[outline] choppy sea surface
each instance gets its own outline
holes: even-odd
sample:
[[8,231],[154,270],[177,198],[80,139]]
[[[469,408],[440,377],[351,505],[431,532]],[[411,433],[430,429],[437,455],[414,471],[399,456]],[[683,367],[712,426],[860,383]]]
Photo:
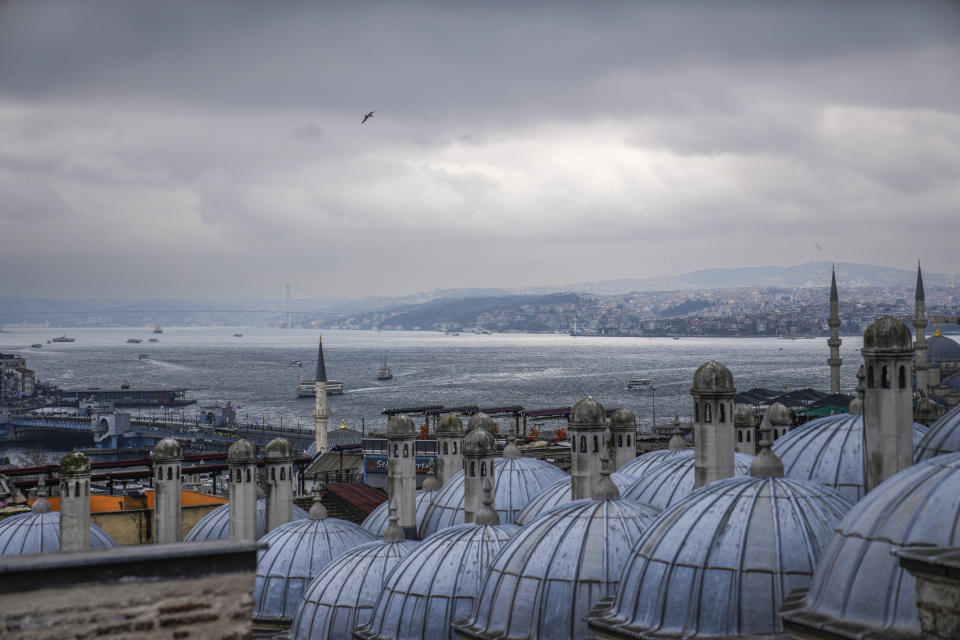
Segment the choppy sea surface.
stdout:
[[[343,419],[350,428],[380,429],[385,425],[384,408],[436,405],[522,406],[529,409],[567,406],[590,394],[607,407],[627,407],[635,412],[641,425],[651,425],[655,405],[657,423],[665,423],[676,413],[685,418],[692,412],[689,392],[694,371],[702,363],[713,358],[731,369],[738,390],[760,387],[775,389],[829,388],[826,338],[792,340],[771,338],[607,338],[544,334],[447,335],[435,332],[324,331],[323,344],[328,378],[343,381],[346,393],[329,398],[331,429]],[[242,419],[311,426],[312,398],[296,398],[297,378],[313,379],[319,331],[240,327],[168,328],[154,336],[152,327],[70,329],[7,328],[13,333],[0,333],[0,351],[22,353],[40,379],[66,388],[118,388],[125,380],[135,388],[186,387],[198,403],[181,409],[190,418],[199,407],[232,401]],[[843,390],[854,390],[861,338],[844,337],[841,349]],[[631,378],[651,378],[656,392],[627,390],[626,383]],[[378,381],[375,374],[385,359],[395,373],[392,380]],[[46,343],[64,332],[77,340],[73,343]],[[141,344],[126,344],[128,338],[143,339]],[[290,360],[301,360],[303,367],[290,366]]]

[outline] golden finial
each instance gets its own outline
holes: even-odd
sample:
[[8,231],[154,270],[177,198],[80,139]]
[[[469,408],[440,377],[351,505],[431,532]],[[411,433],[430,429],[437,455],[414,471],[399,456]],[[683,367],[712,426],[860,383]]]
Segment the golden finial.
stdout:
[[939,316],[934,316],[934,319],[936,324],[936,328],[933,335],[936,337],[942,336],[941,330],[940,329],[940,325],[941,317]]
[[346,429],[345,420],[343,414],[341,416],[341,423],[340,428],[342,429]]

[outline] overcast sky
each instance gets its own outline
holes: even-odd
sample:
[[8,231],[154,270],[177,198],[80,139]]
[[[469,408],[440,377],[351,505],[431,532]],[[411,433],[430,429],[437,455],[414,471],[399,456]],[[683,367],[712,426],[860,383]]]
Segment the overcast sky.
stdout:
[[[0,295],[189,298],[281,295],[283,282],[292,282],[294,296],[400,294],[440,287],[501,287],[675,274],[700,268],[795,264],[817,259],[911,267],[919,257],[930,271],[960,273],[960,11],[958,2],[624,3],[443,3],[137,2],[0,2]],[[372,109],[377,115],[361,126],[361,116]]]

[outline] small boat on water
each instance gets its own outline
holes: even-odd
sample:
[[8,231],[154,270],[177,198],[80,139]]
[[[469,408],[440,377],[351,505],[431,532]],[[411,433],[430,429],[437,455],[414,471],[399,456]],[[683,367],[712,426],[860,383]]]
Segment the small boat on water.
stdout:
[[74,338],[63,335],[64,336],[53,338],[51,342],[58,343],[71,343],[76,342]]
[[302,361],[298,360],[290,360],[289,362],[289,366],[294,367],[302,367],[303,365]]
[[131,388],[131,384],[128,381],[124,380],[120,386],[121,391],[122,390],[127,390]]
[[627,385],[627,389],[636,390],[653,390],[651,379],[640,378],[638,379],[632,379],[628,381]]
[[162,334],[164,331],[161,325],[156,325],[153,330],[153,333],[158,334]]
[[235,333],[234,332],[233,337],[243,337],[243,334],[241,333]]
[[140,339],[134,338],[130,338],[125,341],[129,344],[138,344],[142,342],[142,340]]
[[35,343],[30,345],[32,349],[33,348],[42,348],[42,344],[40,343]]
[[156,338],[150,338],[149,340],[148,338],[148,342],[153,343],[157,343],[159,340]]
[[392,370],[387,363],[385,359],[382,365],[379,369],[377,376],[377,380],[387,380],[392,379],[393,375]]
[[148,359],[150,355],[146,354],[139,354],[138,357],[138,359],[143,360]]

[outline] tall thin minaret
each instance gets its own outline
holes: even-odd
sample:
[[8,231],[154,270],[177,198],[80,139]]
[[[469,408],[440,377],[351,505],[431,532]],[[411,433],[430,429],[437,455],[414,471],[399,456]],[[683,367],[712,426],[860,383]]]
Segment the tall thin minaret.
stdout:
[[838,295],[835,274],[835,270],[832,266],[831,273],[831,285],[829,307],[829,315],[828,324],[830,332],[830,336],[827,343],[830,349],[830,356],[827,362],[830,367],[830,387],[831,393],[836,394],[840,393],[840,368],[842,361],[839,355],[839,348],[842,342],[839,336],[839,328],[841,324],[838,312]]
[[317,455],[327,451],[327,423],[329,416],[329,410],[327,404],[327,380],[322,345],[322,335],[318,347],[318,355],[315,379],[315,406],[313,414],[315,429],[315,446]]
[[928,348],[925,335],[926,328],[928,324],[925,312],[925,297],[920,264],[918,264],[915,294],[915,315],[914,319],[916,359],[915,363],[916,383],[917,389],[924,396],[929,393],[929,381],[927,369],[927,356]]

